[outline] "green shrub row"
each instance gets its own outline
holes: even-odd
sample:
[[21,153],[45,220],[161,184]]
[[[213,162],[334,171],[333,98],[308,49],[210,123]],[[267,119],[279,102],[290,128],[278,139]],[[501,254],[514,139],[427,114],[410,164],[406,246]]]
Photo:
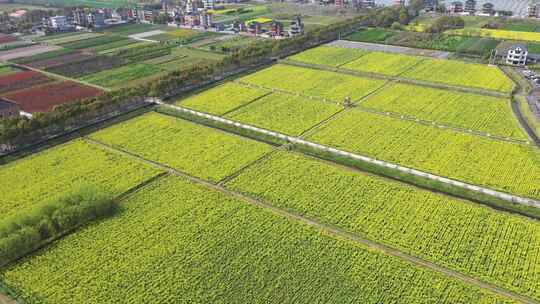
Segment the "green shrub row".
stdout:
[[91,221],[106,216],[112,215],[115,210],[115,203],[106,195],[90,187],[84,187],[55,199],[42,203],[34,210],[21,214],[17,214],[0,221],[0,266],[5,265],[37,249],[44,243]]

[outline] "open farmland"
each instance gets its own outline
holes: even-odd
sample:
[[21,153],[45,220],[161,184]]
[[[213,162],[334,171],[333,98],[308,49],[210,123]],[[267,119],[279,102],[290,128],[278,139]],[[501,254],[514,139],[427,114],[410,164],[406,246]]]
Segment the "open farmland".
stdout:
[[0,64],[0,76],[4,76],[12,74],[20,71],[20,70],[10,65],[6,64]]
[[337,102],[342,102],[346,97],[350,97],[354,101],[362,98],[383,85],[385,81],[373,79],[357,77],[333,72],[315,70],[307,68],[278,64],[254,74],[249,75],[240,79],[240,81],[254,85],[282,90],[311,96],[324,98]]
[[59,55],[52,58],[47,58],[42,60],[32,61],[26,64],[29,66],[34,68],[43,69],[47,69],[62,65],[69,64],[71,65],[77,62],[95,58],[94,56],[87,54],[79,52],[74,52],[72,53],[68,53],[63,55]]
[[222,115],[255,100],[256,99],[268,94],[266,90],[248,87],[233,82],[229,82],[217,87],[207,90],[177,101],[179,105],[199,111],[201,111],[217,115]]
[[18,48],[2,51],[0,51],[0,61],[6,61],[15,59],[45,53],[56,50],[60,49],[60,47],[51,45],[51,46],[47,45],[35,44],[37,45],[32,45],[25,47]]
[[32,86],[46,83],[52,80],[40,73],[32,71],[21,71],[19,72],[13,73],[2,76],[0,76],[0,93],[5,93],[22,89],[27,88]]
[[299,135],[319,123],[335,114],[344,108],[336,104],[333,104],[294,95],[279,93],[273,93],[257,100],[241,108],[226,115],[228,118],[248,124],[276,131],[290,135]]
[[[93,38],[101,37],[102,35],[95,33],[75,33],[73,34],[69,33],[69,35],[58,35],[46,36],[44,37],[46,38],[39,41],[44,42],[48,44],[59,45],[66,44],[78,41],[81,41]],[[45,37],[51,37],[48,39]]]
[[535,262],[540,255],[540,223],[520,216],[512,216],[469,202],[459,200],[392,181],[352,171],[294,153],[284,152],[276,153],[246,170],[227,184],[228,188],[239,190],[270,202],[277,207],[288,210],[341,227],[351,232],[398,248],[404,251],[479,277],[482,279],[540,299],[540,263]]
[[357,111],[347,111],[342,115],[322,126],[320,130],[308,138],[311,140],[341,149],[371,156],[375,158],[430,172],[435,174],[534,198],[540,198],[540,151],[530,146],[494,140],[447,129],[443,129],[379,115]]
[[[93,134],[92,138],[123,149],[143,157],[166,165],[195,176],[213,181],[217,181],[231,174],[250,162],[255,160],[271,150],[271,147],[261,143],[245,139],[192,123],[184,120],[155,113],[151,113],[131,120]],[[136,135],[133,137],[133,130],[137,130]]]
[[81,140],[77,140],[33,155],[0,167],[0,178],[2,182],[0,186],[0,212],[4,217],[33,206],[39,202],[54,197],[83,185],[94,185],[110,196],[117,196],[156,175],[160,172],[142,163],[110,153],[94,145],[89,144]]
[[223,194],[175,177],[170,177],[151,184],[127,199],[121,206],[122,210],[117,216],[92,225],[63,239],[47,250],[43,250],[19,263],[0,272],[0,277],[8,286],[21,290],[25,303],[50,302],[91,303],[146,303],[150,302],[243,303],[312,303],[316,302],[357,303],[388,303],[392,302],[415,303],[514,303],[509,300],[416,266],[340,238],[334,238],[314,228]]
[[321,46],[319,47],[313,48],[293,56],[289,57],[288,59],[295,61],[303,62],[313,64],[317,64],[330,66],[337,67],[352,61],[360,57],[367,52],[357,49],[342,48],[327,46]]
[[91,56],[87,58],[82,60],[67,61],[63,64],[50,67],[46,69],[49,72],[61,75],[68,77],[72,77],[76,78],[110,69],[117,67],[123,64],[123,62],[117,58],[106,56]]
[[33,62],[51,59],[55,59],[57,57],[69,54],[75,53],[77,51],[73,50],[60,48],[61,49],[57,49],[37,54],[34,55],[30,55],[23,57],[11,60],[12,61],[19,64],[27,64]]
[[51,111],[56,106],[70,102],[71,102],[100,95],[102,92],[95,88],[87,86],[83,86],[77,83],[69,81],[49,84],[37,86],[24,90],[15,92],[5,95],[5,98],[18,104],[23,111],[30,113]]
[[109,35],[101,35],[96,37],[92,38],[75,41],[61,44],[61,46],[66,48],[73,49],[82,49],[95,47],[109,43],[121,41],[126,41],[131,39],[119,36]]
[[531,32],[521,31],[504,30],[494,29],[486,29],[483,28],[479,29],[465,29],[453,30],[448,33],[467,36],[471,36],[486,37],[505,40],[535,42],[540,42],[540,33],[532,31]]
[[424,81],[441,83],[450,85],[492,90],[509,93],[513,90],[514,85],[510,79],[497,67],[477,64],[466,63],[454,60],[434,60],[424,61],[402,75],[402,77]]
[[134,24],[127,24],[119,25],[108,28],[107,27],[104,31],[107,33],[123,36],[127,36],[146,32],[160,29],[164,27],[164,25],[139,23]]
[[511,110],[510,101],[506,99],[467,93],[457,92],[398,83],[387,87],[361,102],[359,106],[379,111],[396,113],[451,126],[478,131],[521,140],[527,140],[527,136],[521,129]]
[[135,80],[154,75],[163,71],[163,70],[158,67],[152,65],[144,64],[134,64],[132,65],[128,65],[118,68],[105,70],[100,72],[83,77],[80,79],[86,82],[109,88],[123,86],[129,86],[129,81]]
[[342,68],[366,72],[375,73],[392,76],[397,76],[408,70],[423,61],[423,57],[377,52],[371,52],[363,56],[342,66]]

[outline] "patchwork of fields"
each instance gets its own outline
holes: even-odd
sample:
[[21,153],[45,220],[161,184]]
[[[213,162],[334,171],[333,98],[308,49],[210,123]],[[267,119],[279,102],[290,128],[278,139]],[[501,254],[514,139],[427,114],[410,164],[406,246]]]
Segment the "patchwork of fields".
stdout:
[[[23,217],[43,202],[82,186],[93,186],[115,200],[120,212],[83,226],[21,259],[0,268],[0,290],[9,289],[26,303],[212,302],[299,303],[514,303],[540,301],[540,224],[538,220],[447,194],[443,188],[429,190],[300,153],[294,145],[273,146],[238,133],[204,125],[199,120],[176,117],[173,110],[147,112],[77,139],[0,166],[0,214]],[[170,101],[176,105],[427,172],[524,197],[540,200],[540,151],[532,144],[512,112],[509,96],[514,84],[498,68],[461,62],[323,46],[309,50],[270,67]],[[113,89],[167,72],[169,66],[202,60],[219,60],[221,54],[162,43],[134,41],[130,36],[164,30],[158,26],[136,25],[120,27],[79,39],[74,35],[57,35],[52,42],[72,47],[17,60],[23,64]],[[7,95],[20,94],[19,83],[31,82],[36,92],[54,91],[67,96],[67,83],[55,81],[42,74],[0,65],[0,91]],[[172,30],[155,39],[191,37],[190,31]],[[23,72],[20,81],[9,79]]]
[[[290,57],[291,61],[298,61],[310,64],[325,65],[342,69],[392,76],[398,76],[405,79],[416,80],[432,83],[437,83],[454,86],[491,90],[506,93],[510,93],[515,86],[510,79],[496,67],[478,64],[467,63],[454,60],[440,60],[426,57],[402,55],[393,53],[359,51],[354,49],[325,46],[321,46],[310,50],[304,53]],[[324,57],[335,58],[344,58],[342,59],[334,59],[320,60]]]
[[[35,38],[35,41],[48,46],[55,46],[53,50],[12,58],[13,62],[66,77],[78,79],[85,82],[108,89],[136,86],[151,80],[170,71],[184,69],[202,62],[206,63],[220,60],[224,55],[181,46],[216,35],[187,29],[179,29],[160,25],[144,24],[128,24],[113,27],[100,32],[84,33],[80,32],[57,34]],[[141,35],[145,39],[137,39]]]
[[378,303],[385,301],[456,303],[455,302],[479,303],[512,302],[464,283],[416,266],[340,238],[334,238],[313,228],[263,209],[254,207],[230,196],[172,177],[152,184],[123,203],[121,214],[113,219],[98,223],[64,239],[49,250],[44,250],[14,266],[0,272],[3,279],[11,286],[24,290],[23,296],[30,303],[39,301],[80,303],[153,302],[241,302],[312,303],[316,301]]

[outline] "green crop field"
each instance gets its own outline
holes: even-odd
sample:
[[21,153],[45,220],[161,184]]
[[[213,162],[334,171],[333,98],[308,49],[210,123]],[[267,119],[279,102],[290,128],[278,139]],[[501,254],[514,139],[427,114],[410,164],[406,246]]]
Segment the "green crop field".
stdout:
[[21,71],[20,70],[10,65],[2,64],[0,64],[0,76],[4,76],[15,73],[19,71]]
[[515,41],[540,42],[540,33],[536,32],[514,31],[510,30],[488,29],[482,28],[480,29],[463,29],[453,30],[449,31],[449,33],[457,35],[471,36],[482,37],[486,37],[498,39]]
[[104,29],[104,33],[110,33],[123,36],[127,36],[151,31],[155,30],[159,30],[165,28],[165,25],[154,24],[136,23],[127,24],[119,25],[111,27]]
[[[63,47],[70,49],[83,49],[95,47],[98,47],[102,45],[120,41],[126,41],[131,39],[125,37],[113,35],[99,35],[92,38],[87,38],[75,41],[59,44]],[[68,38],[63,38],[66,39]]]
[[138,64],[133,64],[117,68],[106,70],[93,74],[82,77],[81,80],[98,85],[111,88],[125,86],[129,86],[131,81],[155,75],[163,71],[159,67],[147,64],[140,63]]
[[395,54],[380,52],[371,52],[355,60],[350,62],[342,66],[343,68],[365,72],[375,73],[393,76],[396,76],[403,73],[424,60],[423,57]]
[[145,187],[121,204],[121,212],[114,217],[101,221],[63,239],[47,250],[43,250],[0,272],[0,278],[7,285],[21,292],[26,303],[188,303],[330,303],[515,303],[467,284],[410,264],[343,239],[332,237],[313,228],[223,194],[175,177],[168,177]]
[[416,123],[374,114],[357,111],[348,111],[325,125],[308,139],[317,142],[353,152],[369,155],[373,157],[471,183],[485,186],[512,193],[538,199],[540,195],[540,151],[529,146],[500,141],[445,129],[441,129]]
[[346,36],[345,39],[347,40],[364,42],[377,43],[383,43],[398,33],[393,31],[388,30],[379,28],[370,28],[358,31]]
[[272,88],[324,98],[334,101],[339,102],[343,101],[346,97],[350,97],[353,101],[360,99],[383,85],[385,81],[342,74],[333,72],[316,70],[307,68],[278,64],[254,74],[249,75],[240,79],[241,81],[265,87]]
[[233,82],[229,82],[219,86],[177,101],[176,103],[182,106],[192,109],[217,115],[221,115],[233,110],[267,94],[268,94],[268,91],[244,86]]
[[94,33],[79,33],[75,35],[68,35],[64,36],[60,35],[54,35],[50,36],[50,39],[46,39],[42,40],[48,44],[52,44],[57,45],[72,43],[98,37],[104,37],[100,34]]
[[29,208],[45,200],[84,185],[93,185],[110,195],[114,197],[145,181],[160,172],[142,163],[135,161],[107,152],[100,148],[79,140],[59,146],[0,167],[0,193],[0,213],[4,216],[15,213],[22,209]]
[[385,243],[410,253],[476,276],[493,283],[536,298],[540,298],[540,263],[535,262],[540,253],[540,223],[520,216],[513,216],[469,202],[453,199],[449,197],[369,175],[365,175],[297,154],[284,152],[279,152],[249,168],[227,184],[228,188],[241,191],[270,202],[275,206],[332,224],[375,241]]
[[277,93],[273,93],[258,100],[227,115],[226,116],[234,120],[290,135],[299,135],[308,129],[328,118],[342,109],[342,107],[336,104],[327,103],[320,101],[288,94]]
[[360,103],[360,106],[385,112],[397,113],[450,126],[474,130],[501,136],[524,140],[528,139],[513,114],[509,100],[476,94],[464,93],[404,84],[394,84],[371,96],[366,100]]
[[98,140],[124,149],[148,159],[164,164],[189,174],[213,181],[217,181],[233,173],[248,163],[260,157],[271,150],[271,147],[261,143],[245,139],[183,120],[155,113],[150,113],[98,132],[90,136]]
[[477,64],[466,63],[454,60],[437,60],[433,59],[424,61],[412,69],[401,75],[404,77],[423,81],[436,82],[450,85],[492,90],[509,93],[513,90],[514,85],[512,81],[501,71],[497,67]]
[[87,49],[87,50],[91,52],[95,52],[99,53],[104,52],[108,50],[117,50],[121,48],[126,49],[125,47],[131,45],[135,44],[140,47],[139,41],[132,39],[123,39],[125,40],[120,40],[100,45]]
[[367,52],[357,49],[352,49],[335,47],[327,46],[321,46],[319,47],[313,48],[293,56],[289,57],[290,60],[308,63],[313,64],[317,64],[330,66],[337,67],[352,61],[360,57]]

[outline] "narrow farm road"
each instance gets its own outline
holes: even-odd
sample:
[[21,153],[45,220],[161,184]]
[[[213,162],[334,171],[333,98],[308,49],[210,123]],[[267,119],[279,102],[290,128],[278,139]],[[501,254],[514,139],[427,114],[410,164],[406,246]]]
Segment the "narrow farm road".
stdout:
[[[513,95],[512,106],[513,113],[525,132],[537,147],[540,147],[540,136],[533,126],[534,120],[540,125],[540,110],[536,101],[536,96],[540,93],[540,88],[533,88],[530,84],[517,69],[509,67],[502,67],[501,69],[516,85],[516,89]],[[524,114],[525,110],[529,112],[529,119],[526,118]],[[530,107],[530,109],[525,109],[522,107]]]
[[308,218],[299,214],[276,207],[265,201],[228,189],[221,185],[212,183],[184,173],[175,169],[122,149],[117,148],[91,138],[85,137],[84,139],[88,142],[99,146],[107,150],[136,160],[141,161],[180,177],[185,178],[195,183],[203,185],[217,191],[233,196],[254,206],[268,210],[274,213],[310,226],[325,232],[334,237],[346,239],[352,242],[357,243],[369,248],[380,251],[388,255],[393,256],[410,263],[445,275],[464,282],[489,291],[495,294],[520,302],[530,304],[540,304],[540,302],[489,283],[480,280],[474,277],[436,264],[431,262],[411,255],[383,244],[366,239],[334,226],[322,223],[314,219]]

